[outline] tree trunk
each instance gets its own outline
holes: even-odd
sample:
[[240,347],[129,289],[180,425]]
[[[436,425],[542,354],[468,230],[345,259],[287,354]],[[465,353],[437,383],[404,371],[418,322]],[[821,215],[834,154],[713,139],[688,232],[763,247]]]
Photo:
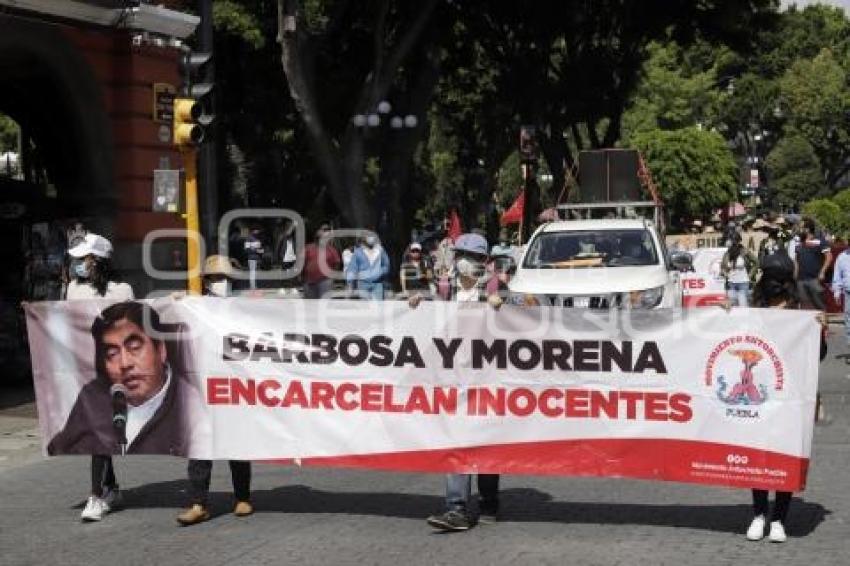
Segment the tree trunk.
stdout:
[[[364,137],[349,124],[341,148],[335,145],[330,134],[323,125],[309,77],[307,60],[306,37],[298,25],[299,0],[278,0],[278,41],[282,47],[281,60],[291,96],[304,122],[309,142],[320,170],[327,181],[331,197],[345,219],[355,227],[374,227],[375,216],[362,182],[363,170],[366,155]],[[383,4],[374,32],[375,58],[374,68],[361,89],[354,111],[371,111],[378,102],[385,97],[404,62],[419,40],[438,1],[428,0],[422,3],[419,11],[410,26],[401,34],[398,42],[388,53],[384,54],[386,17],[389,3]]]

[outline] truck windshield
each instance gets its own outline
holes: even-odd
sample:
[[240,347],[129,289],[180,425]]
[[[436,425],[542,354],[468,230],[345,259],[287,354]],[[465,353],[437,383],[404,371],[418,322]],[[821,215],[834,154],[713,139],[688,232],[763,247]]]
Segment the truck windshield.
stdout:
[[533,240],[525,257],[523,268],[558,268],[636,266],[657,265],[659,260],[651,233],[645,229],[623,229],[621,230],[545,232],[540,234]]

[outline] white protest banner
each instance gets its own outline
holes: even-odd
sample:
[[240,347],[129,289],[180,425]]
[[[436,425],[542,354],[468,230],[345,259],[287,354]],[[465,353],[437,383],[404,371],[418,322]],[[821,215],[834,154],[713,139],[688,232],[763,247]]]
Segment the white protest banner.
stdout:
[[[665,242],[668,248],[677,250],[690,251],[705,248],[725,247],[726,242],[726,238],[721,232],[713,232],[709,233],[698,233],[666,235]],[[742,245],[750,251],[756,253],[759,249],[761,243],[768,235],[762,231],[748,231],[740,234],[742,238]]]
[[298,459],[307,464],[405,470],[615,476],[787,490],[803,489],[810,456],[819,352],[819,327],[812,312],[763,309],[700,309],[673,311],[610,311],[504,306],[500,311],[479,303],[424,303],[414,310],[403,302],[195,298],[123,303],[111,307],[97,300],[26,305],[41,429],[47,453],[162,453],[209,459]]
[[681,278],[683,294],[683,307],[698,307],[713,306],[723,303],[726,298],[725,278],[721,274],[721,262],[727,248],[700,248],[690,252],[694,271],[682,274]]

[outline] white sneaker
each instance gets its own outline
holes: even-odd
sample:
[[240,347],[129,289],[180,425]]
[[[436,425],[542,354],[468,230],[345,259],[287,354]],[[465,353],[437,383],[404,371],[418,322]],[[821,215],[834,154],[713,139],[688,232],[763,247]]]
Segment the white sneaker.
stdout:
[[786,542],[787,536],[783,524],[779,521],[773,521],[770,525],[769,539],[771,542],[778,543]]
[[88,522],[93,521],[100,521],[105,514],[109,512],[109,507],[100,497],[90,496],[87,501],[87,503],[81,514],[81,520]]
[[746,533],[746,539],[753,541],[757,541],[763,539],[766,523],[765,515],[757,515],[752,521]]
[[114,489],[104,488],[104,493],[102,499],[106,506],[107,513],[120,508],[123,506],[123,496],[121,491],[117,488]]

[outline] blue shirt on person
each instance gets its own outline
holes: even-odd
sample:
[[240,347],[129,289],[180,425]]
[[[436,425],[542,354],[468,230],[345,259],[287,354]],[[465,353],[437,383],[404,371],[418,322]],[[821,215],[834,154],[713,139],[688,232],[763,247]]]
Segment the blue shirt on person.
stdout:
[[378,245],[378,253],[376,259],[371,262],[367,255],[365,247],[361,246],[355,249],[350,262],[346,271],[346,281],[350,284],[355,282],[366,283],[379,283],[384,281],[388,274],[390,269],[390,264],[387,253],[382,246]]

